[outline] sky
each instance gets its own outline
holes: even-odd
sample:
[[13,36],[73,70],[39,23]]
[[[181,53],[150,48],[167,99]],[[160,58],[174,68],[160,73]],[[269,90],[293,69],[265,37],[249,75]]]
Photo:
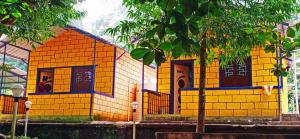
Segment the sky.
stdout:
[[84,1],[76,5],[75,8],[79,10],[85,11],[86,13],[85,17],[77,21],[74,21],[73,24],[74,25],[80,28],[93,34],[101,37],[110,41],[113,41],[111,37],[104,34],[105,29],[110,28],[108,27],[113,27],[120,21],[126,19],[127,12],[126,8],[122,5],[122,0],[84,0]]

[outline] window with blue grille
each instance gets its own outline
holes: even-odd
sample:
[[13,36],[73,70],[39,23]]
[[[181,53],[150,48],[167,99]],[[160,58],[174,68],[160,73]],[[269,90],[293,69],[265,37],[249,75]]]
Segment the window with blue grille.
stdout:
[[223,68],[220,68],[220,87],[237,87],[250,86],[252,85],[251,80],[252,77],[251,72],[251,57],[248,57],[243,63],[233,62]]
[[92,91],[92,67],[90,66],[86,66],[84,67],[73,67],[72,70],[72,87],[71,87],[73,92]]

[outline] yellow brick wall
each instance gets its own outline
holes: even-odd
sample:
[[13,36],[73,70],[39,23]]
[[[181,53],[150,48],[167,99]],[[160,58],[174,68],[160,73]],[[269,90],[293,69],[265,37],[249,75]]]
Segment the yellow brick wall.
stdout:
[[[269,85],[277,86],[277,77],[272,75],[274,74],[272,72],[271,74],[271,69],[276,62],[275,58],[277,54],[273,53],[265,53],[263,49],[259,49],[257,48],[252,50],[251,56],[252,64],[252,86],[256,86]],[[166,93],[170,93],[170,72],[171,64],[169,59],[167,62],[161,64],[161,65],[158,69],[158,91],[161,92]],[[207,68],[206,71],[206,87],[209,88],[218,88],[220,87],[219,80],[219,64],[218,60],[214,60]],[[196,63],[194,65],[194,86],[195,88],[199,86],[199,75],[200,65]],[[183,57],[176,60],[184,60],[197,59],[195,58],[187,57]]]
[[[205,106],[206,116],[211,117],[231,117],[235,116],[240,117],[277,117],[279,113],[278,112],[278,106],[277,89],[273,90],[271,95],[267,96],[264,94],[262,89],[246,89],[244,90],[206,90],[206,102]],[[181,91],[181,96],[182,106],[181,115],[190,116],[196,116],[198,112],[198,103],[199,99],[197,89],[192,91]]]
[[263,49],[256,49],[252,51],[252,82],[253,86],[257,86],[270,85],[277,86],[277,77],[272,74],[274,73],[271,73],[271,70],[276,62],[275,57],[276,59],[276,54],[274,53],[265,53]]
[[[28,86],[27,90],[29,99],[33,101],[34,107],[32,110],[32,115],[88,115],[90,107],[90,94],[64,94],[32,95],[36,90],[37,68],[54,68],[54,84],[53,88],[54,92],[70,92],[72,68],[74,66],[84,66],[93,65],[93,60],[95,40],[88,36],[71,29],[69,29],[53,39],[51,39],[41,46],[37,47],[37,49],[31,52],[28,76]],[[121,49],[114,46],[97,41],[96,44],[96,55],[95,84],[94,88],[96,93],[92,97],[92,114],[95,118],[110,120],[127,120],[132,117],[131,103],[132,96],[130,92],[136,82],[139,86],[142,82],[142,62],[132,59],[128,53]],[[145,72],[146,78],[156,75],[156,70],[145,66]],[[114,66],[116,66],[115,71],[115,85],[113,89]],[[87,104],[79,105],[82,101],[86,101]],[[55,101],[59,103],[55,106],[51,106]],[[114,55],[116,58],[117,63],[114,63]]]
[[[36,88],[37,72],[38,68],[54,68],[54,79],[53,92],[64,92],[66,93],[71,92],[71,74],[73,66],[89,66],[93,65],[94,57],[94,51],[95,39],[71,29],[69,29],[58,36],[48,41],[31,52],[30,57],[28,77],[28,84],[27,91],[29,99],[33,101],[34,107],[31,112],[35,115],[89,115],[90,103],[90,92],[86,92],[86,94],[71,94],[39,95],[30,95],[36,92]],[[108,94],[112,94],[113,78],[113,70],[114,46],[113,46],[96,41],[96,56],[95,87],[94,86],[96,92],[100,92]],[[51,107],[49,103],[53,103],[57,101],[60,103],[56,106]],[[79,105],[83,100],[85,104]]]
[[94,94],[93,110],[93,114],[95,118],[95,120],[102,120],[121,121],[127,121],[128,119],[128,114],[130,117],[131,113],[128,112],[129,104],[128,105],[127,101],[123,101],[119,99],[97,94]]
[[71,68],[58,68],[54,70],[54,81],[53,92],[70,92],[71,76]]
[[44,116],[42,115],[49,116],[69,116],[73,115],[76,116],[80,115],[84,116],[88,116],[90,112],[90,99],[91,95],[89,94],[51,94],[47,95],[29,95],[28,98],[33,104],[30,113],[32,115],[37,115]]
[[[252,66],[252,86],[272,85],[277,86],[277,77],[272,75],[274,74],[272,72],[271,74],[271,69],[276,62],[274,53],[265,53],[263,49],[257,49],[259,48],[252,50],[251,56]],[[170,91],[170,72],[171,64],[169,59],[168,61],[162,64],[161,65],[158,69],[158,88],[159,92],[169,93]],[[217,88],[220,86],[219,81],[219,64],[218,60],[214,60],[206,69],[206,87],[209,88]],[[194,87],[198,87],[199,85],[199,75],[200,65],[196,63],[194,65]],[[195,58],[187,57],[183,57],[177,60],[184,60],[197,59]]]
[[171,67],[169,59],[168,61],[165,61],[167,62],[161,64],[158,68],[158,91],[161,92],[166,93],[170,93],[170,71]]
[[[51,39],[44,44],[37,47],[37,49],[31,52],[30,57],[28,77],[28,84],[27,93],[34,93],[36,90],[37,68],[55,68],[54,73],[54,92],[70,92],[71,74],[71,66],[89,66],[93,65],[94,58],[94,50],[95,40],[87,36],[73,30],[69,29],[55,38]],[[113,63],[114,47],[103,43],[96,40],[96,62],[95,85],[95,91],[107,93],[108,94],[112,94],[113,67]]]
[[[94,98],[93,113],[96,118],[107,120],[120,121],[125,121],[132,119],[132,109],[131,105],[132,101],[132,96],[131,92],[135,83],[139,86],[139,93],[141,93],[142,73],[142,62],[135,60],[130,57],[130,54],[119,48],[116,48],[116,62],[115,77],[115,81],[114,96],[111,97],[98,94],[95,94]],[[145,65],[145,77],[151,77],[152,75],[156,75],[156,69],[151,68]],[[137,115],[141,114],[138,110]]]
[[109,45],[107,44],[97,43],[96,52],[96,62],[95,79],[95,91],[98,92],[106,93],[111,95],[112,94],[113,82],[113,76],[114,58],[114,46]]
[[55,79],[54,83],[55,91],[65,91],[70,90],[70,81],[65,78],[70,77],[71,66],[76,66],[93,65],[93,40],[87,36],[85,36],[73,30],[68,30],[53,39],[51,39],[31,52],[30,56],[28,76],[28,82],[27,93],[34,93],[36,90],[37,68],[47,68],[64,67],[68,67],[63,69],[56,68],[54,71],[54,79]]

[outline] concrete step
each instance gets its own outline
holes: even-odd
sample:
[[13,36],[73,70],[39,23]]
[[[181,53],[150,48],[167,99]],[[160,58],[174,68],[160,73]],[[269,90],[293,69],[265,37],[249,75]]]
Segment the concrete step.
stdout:
[[285,121],[300,121],[300,115],[298,114],[282,114],[282,120]]
[[280,121],[282,122],[278,121],[271,121],[266,124],[271,125],[300,125],[300,121]]

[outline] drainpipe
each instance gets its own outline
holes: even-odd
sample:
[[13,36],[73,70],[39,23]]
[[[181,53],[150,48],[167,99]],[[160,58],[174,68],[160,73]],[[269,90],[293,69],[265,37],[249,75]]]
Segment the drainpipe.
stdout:
[[294,74],[295,74],[293,78],[294,80],[294,84],[296,89],[294,93],[295,97],[296,101],[295,99],[296,103],[296,114],[299,114],[299,107],[298,96],[298,92],[297,87],[298,89],[297,81],[298,83],[297,78],[297,76],[296,69],[297,71],[296,66],[296,51],[293,55],[293,62],[294,60],[293,65],[294,69],[292,70],[294,70]]
[[[25,98],[27,96],[27,92],[28,80],[29,67],[30,61],[30,57],[31,51],[28,52],[28,56],[27,60],[28,58],[27,67],[26,80],[25,91],[24,96]],[[18,77],[18,79],[19,79],[19,78]]]
[[[280,91],[281,86],[280,85],[280,79],[282,78],[277,77],[277,84],[278,98],[278,107],[279,119],[280,123],[282,120],[281,109],[280,94],[281,94]],[[276,50],[276,63],[278,66],[279,61],[278,60],[278,47]]]
[[141,114],[142,116],[141,115],[141,120],[144,120],[144,91],[143,93],[144,87],[144,64],[142,60],[142,91],[141,89],[142,97],[142,105],[141,103],[142,107],[142,108],[141,112],[142,110]]
[[89,115],[91,120],[93,120],[93,114],[92,116],[93,106],[92,108],[93,104],[93,101],[95,89],[94,90],[95,82],[95,73],[96,57],[96,41],[94,38],[94,50],[93,59],[92,74],[92,87],[90,101],[90,111]]
[[[279,116],[279,120],[281,123],[282,119],[282,114],[281,99],[281,87],[283,90],[283,77],[281,74],[280,77],[277,77],[278,83],[278,102]],[[281,66],[282,64],[282,54],[280,50],[280,46],[279,49],[277,47],[276,52],[276,63],[277,65],[280,62]],[[285,25],[281,24],[282,32],[281,31],[282,35],[285,35],[285,31],[284,26]],[[278,63],[278,61],[278,55],[280,58],[280,60]],[[279,45],[284,45],[284,42],[283,42]],[[278,54],[278,50],[279,52],[279,56]]]

